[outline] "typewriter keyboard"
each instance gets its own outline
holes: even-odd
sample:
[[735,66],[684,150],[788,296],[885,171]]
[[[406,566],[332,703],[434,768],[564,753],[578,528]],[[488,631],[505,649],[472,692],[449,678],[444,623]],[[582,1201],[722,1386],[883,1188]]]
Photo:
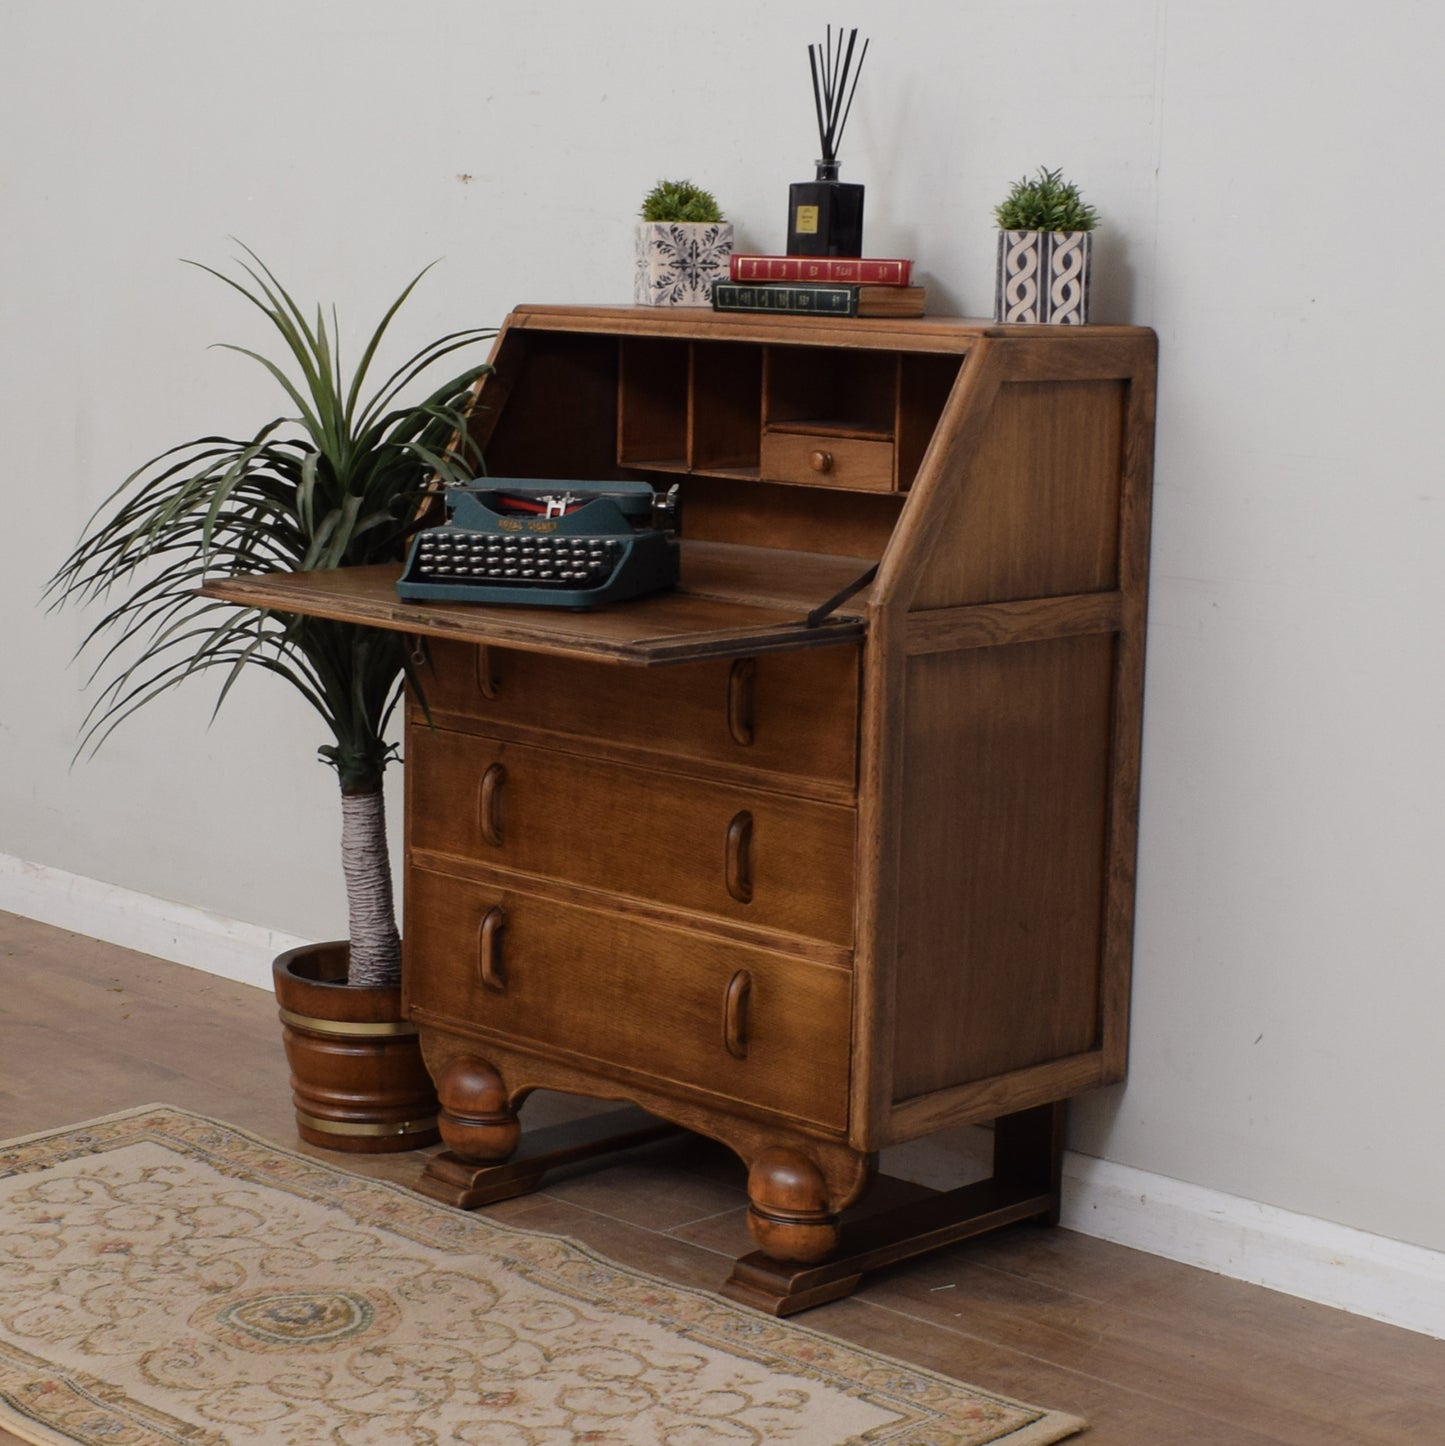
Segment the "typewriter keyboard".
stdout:
[[419,536],[416,560],[417,580],[499,582],[525,587],[529,585],[577,588],[601,586],[613,574],[623,546],[618,540],[604,537],[558,536],[518,536],[440,528]]

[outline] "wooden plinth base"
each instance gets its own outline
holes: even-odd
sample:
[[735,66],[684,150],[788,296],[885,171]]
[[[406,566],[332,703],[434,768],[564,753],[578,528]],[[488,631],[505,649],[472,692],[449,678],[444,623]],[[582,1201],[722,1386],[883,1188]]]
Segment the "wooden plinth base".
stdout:
[[[812,1264],[780,1261],[757,1250],[738,1259],[720,1292],[726,1297],[777,1316],[787,1316],[850,1294],[866,1273],[1013,1223],[1037,1218],[1056,1224],[1059,1212],[1064,1106],[1054,1103],[1004,1117],[995,1122],[993,1177],[952,1191],[917,1194],[920,1188],[884,1177],[874,1181],[869,1195],[913,1194],[902,1203],[868,1213],[866,1201],[844,1216],[836,1248],[823,1260]],[[516,1152],[504,1161],[480,1164],[447,1151],[432,1158],[416,1187],[421,1193],[458,1208],[471,1209],[526,1194],[537,1187],[548,1170],[685,1133],[635,1106],[524,1134]]]
[[681,1128],[661,1121],[639,1108],[631,1107],[528,1133],[524,1132],[516,1152],[506,1160],[492,1164],[467,1161],[447,1150],[433,1157],[415,1188],[422,1194],[465,1210],[523,1195],[536,1188],[548,1170],[681,1134]]
[[[1065,1106],[1061,1101],[1000,1117],[994,1124],[993,1177],[951,1191],[934,1192],[871,1214],[843,1217],[837,1247],[816,1264],[784,1263],[757,1251],[740,1258],[720,1291],[725,1297],[777,1316],[787,1316],[851,1294],[866,1273],[1010,1224],[1033,1219],[1057,1224],[1060,1202]],[[883,1176],[873,1182],[869,1193],[877,1195],[900,1183]]]
[[[837,1248],[816,1266],[777,1261],[758,1251],[737,1259],[729,1279],[720,1287],[722,1295],[776,1316],[787,1316],[851,1294],[866,1273],[1018,1221],[1050,1216],[1057,1205],[1052,1193],[1031,1193],[992,1179],[916,1201],[850,1224],[845,1215]],[[890,1184],[888,1177],[880,1177],[873,1188]]]

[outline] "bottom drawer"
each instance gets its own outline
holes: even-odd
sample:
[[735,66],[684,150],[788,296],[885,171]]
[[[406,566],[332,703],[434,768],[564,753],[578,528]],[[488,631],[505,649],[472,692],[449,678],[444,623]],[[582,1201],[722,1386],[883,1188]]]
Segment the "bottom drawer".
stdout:
[[408,1006],[417,1020],[479,1028],[587,1065],[678,1084],[838,1131],[846,1128],[851,1003],[848,971],[694,933],[413,869],[406,885],[406,973]]

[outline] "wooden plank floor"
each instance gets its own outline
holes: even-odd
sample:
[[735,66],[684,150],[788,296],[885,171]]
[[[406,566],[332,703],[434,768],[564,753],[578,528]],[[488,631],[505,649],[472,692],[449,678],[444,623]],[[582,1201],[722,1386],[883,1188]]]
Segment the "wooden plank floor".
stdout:
[[[852,1297],[802,1317],[812,1327],[1007,1394],[1084,1416],[1091,1422],[1090,1446],[1347,1446],[1441,1446],[1445,1441],[1445,1343],[1071,1233],[1023,1225],[884,1273]],[[338,1163],[410,1183],[422,1156],[342,1157],[301,1147],[293,1131],[275,1004],[268,993],[0,913],[0,1139],[154,1102],[171,1103],[225,1120]],[[524,1225],[568,1234],[617,1259],[685,1284],[714,1289],[746,1241],[742,1171],[725,1151],[692,1137],[631,1154],[604,1168],[579,1168],[529,1197],[493,1207],[493,1213]],[[964,1131],[888,1161],[889,1168],[939,1185],[943,1173],[967,1171],[979,1142]],[[577,1102],[539,1095],[524,1109],[524,1123],[545,1123],[578,1112]]]

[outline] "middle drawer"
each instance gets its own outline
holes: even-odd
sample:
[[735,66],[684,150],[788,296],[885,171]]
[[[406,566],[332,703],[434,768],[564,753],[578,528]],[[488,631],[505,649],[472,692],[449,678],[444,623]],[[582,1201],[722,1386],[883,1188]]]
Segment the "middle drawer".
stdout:
[[853,940],[855,810],[743,787],[415,724],[409,729],[406,777],[410,844],[413,851],[432,852],[850,947]]

